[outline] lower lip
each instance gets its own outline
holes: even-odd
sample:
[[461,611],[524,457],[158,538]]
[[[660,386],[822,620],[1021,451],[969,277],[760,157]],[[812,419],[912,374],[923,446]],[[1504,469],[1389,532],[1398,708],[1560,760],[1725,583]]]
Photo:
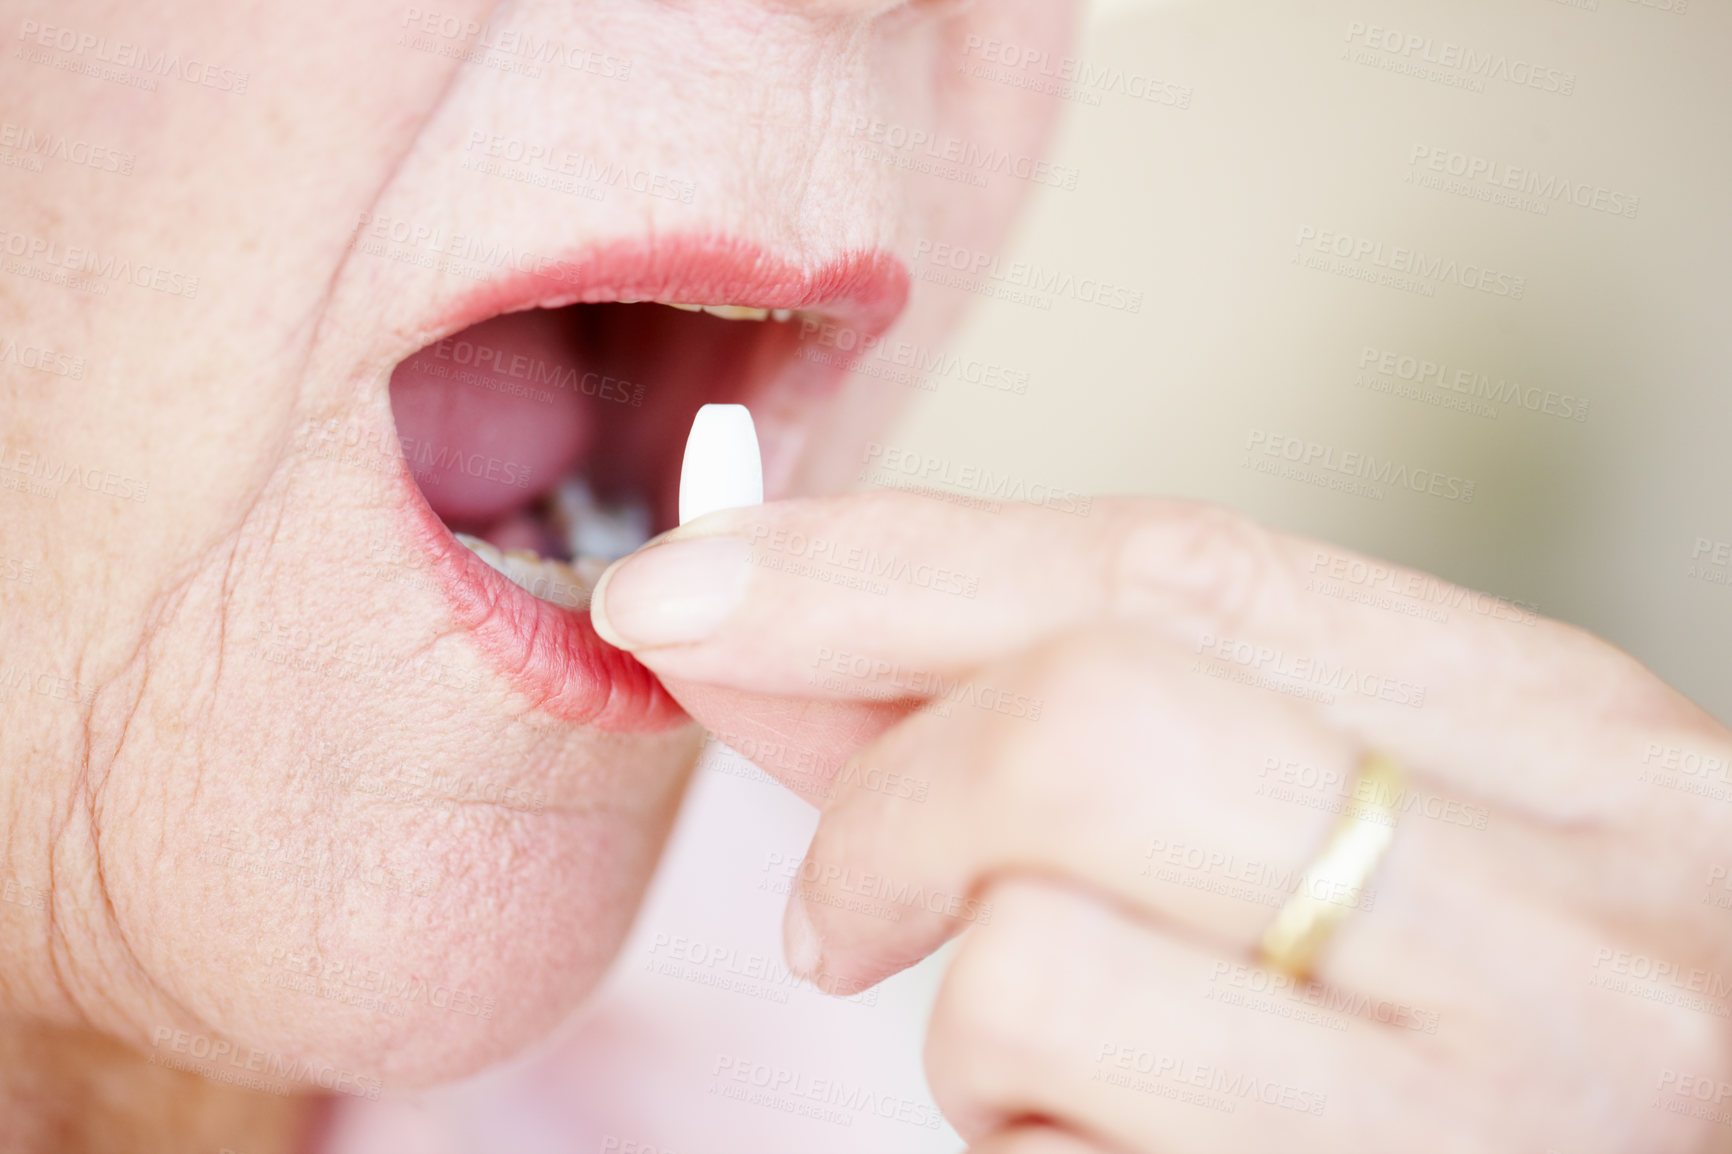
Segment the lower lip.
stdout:
[[[656,678],[630,655],[603,642],[595,632],[588,614],[557,607],[516,586],[461,544],[428,505],[405,464],[399,479],[411,537],[425,550],[460,629],[507,680],[544,712],[563,721],[612,732],[653,732],[681,724],[687,717]],[[907,295],[908,277],[903,265],[888,256],[858,257],[809,274],[795,270],[743,245],[704,239],[666,243],[650,254],[638,246],[612,248],[562,266],[556,277],[524,273],[470,296],[421,343],[428,344],[501,312],[590,301],[638,300],[745,301],[765,307],[800,309],[818,306],[838,324],[875,339],[899,313]],[[838,364],[827,375],[839,383],[848,366]]]
[[609,646],[595,633],[587,611],[575,612],[550,604],[515,585],[460,543],[428,506],[405,467],[401,477],[415,522],[415,533],[443,587],[460,631],[474,642],[485,658],[543,711],[560,720],[613,732],[652,732],[684,722],[684,712],[650,672],[627,653]]

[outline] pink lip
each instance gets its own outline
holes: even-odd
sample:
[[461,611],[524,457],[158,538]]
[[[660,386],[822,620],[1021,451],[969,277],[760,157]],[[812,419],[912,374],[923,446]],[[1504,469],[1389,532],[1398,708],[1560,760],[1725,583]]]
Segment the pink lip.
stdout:
[[662,300],[701,304],[739,304],[765,308],[816,309],[868,336],[879,335],[902,312],[911,279],[904,263],[886,252],[861,253],[841,258],[814,271],[801,270],[753,244],[721,237],[704,236],[664,240],[652,250],[639,242],[620,242],[596,248],[572,259],[542,261],[541,270],[518,271],[478,287],[423,337],[423,345],[496,315],[531,308],[552,308],[577,303]]
[[[910,280],[906,267],[891,255],[874,252],[845,257],[813,271],[800,270],[752,244],[715,236],[662,241],[652,250],[639,242],[614,244],[490,282],[464,298],[420,340],[423,345],[499,314],[531,308],[627,300],[733,304],[818,311],[866,337],[877,337],[894,321],[906,302]],[[649,732],[682,723],[686,715],[651,673],[629,655],[606,644],[592,629],[588,613],[564,609],[535,597],[510,582],[461,545],[428,506],[405,466],[401,476],[404,509],[412,537],[422,542],[456,620],[492,664],[513,686],[558,719],[615,732]],[[848,368],[844,362],[827,370],[828,383],[834,388]]]

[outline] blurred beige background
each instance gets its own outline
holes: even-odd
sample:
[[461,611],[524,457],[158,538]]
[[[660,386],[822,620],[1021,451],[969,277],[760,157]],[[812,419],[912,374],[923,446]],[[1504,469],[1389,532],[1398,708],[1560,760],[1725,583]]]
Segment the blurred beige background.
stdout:
[[[1068,106],[1055,160],[1076,169],[1076,189],[1039,188],[1008,259],[1144,291],[1140,313],[1128,314],[1049,294],[1051,310],[983,299],[955,351],[1029,375],[1025,396],[942,378],[890,440],[897,448],[1034,486],[1179,495],[1226,503],[1278,527],[1325,538],[1525,603],[1610,638],[1724,719],[1732,719],[1732,549],[1713,547],[1732,540],[1732,290],[1732,131],[1732,6],[1717,0],[1333,0],[1297,5],[1251,0],[1114,0],[1101,4],[1076,55],[1102,71],[1116,67],[1189,91],[1188,107],[1081,90]],[[1377,501],[1243,468],[1253,431],[1376,456],[1475,482],[1471,504],[1400,490]],[[1292,263],[1303,228],[1382,244],[1386,264],[1399,247],[1525,279],[1521,300],[1438,282],[1433,297]],[[1376,381],[1419,394],[1407,397],[1356,383],[1367,348],[1438,363],[1545,406],[1544,391],[1589,402],[1582,422],[1390,375]],[[1485,76],[1437,65],[1429,77],[1389,69],[1448,59],[1448,43],[1493,61]],[[1369,48],[1360,24],[1430,41],[1408,54]],[[1423,185],[1478,156],[1491,166],[1445,190]],[[1439,406],[1443,399],[1482,404],[1496,416]],[[1371,257],[1344,263],[1380,273]],[[1487,202],[1500,191],[1527,203]]]
[[[1732,719],[1732,585],[1732,500],[1728,190],[1732,188],[1732,4],[1672,0],[1322,0],[1301,6],[1269,0],[1117,0],[1099,6],[1076,53],[1095,82],[1070,91],[1053,172],[1075,188],[1042,187],[953,350],[958,358],[919,381],[916,403],[877,456],[914,469],[902,479],[988,499],[1090,492],[1173,494],[1225,503],[1273,524],[1407,563],[1584,625],[1628,649],[1723,718]],[[961,1139],[931,1120],[919,1049],[942,955],[851,1003],[822,998],[794,983],[780,960],[785,880],[816,824],[813,811],[728,750],[710,748],[647,906],[606,990],[563,1039],[517,1064],[565,1097],[560,1114],[501,1075],[390,1108],[424,1124],[416,1154],[529,1154],[622,1150],[661,1154],[955,1154]],[[1372,456],[1473,491],[1472,502],[1386,485],[1379,499],[1246,468],[1251,442]],[[904,1121],[856,1108],[817,1118],[729,1099],[717,1071],[744,1064],[843,1084],[904,1112]],[[501,1133],[486,1106],[508,1096],[518,1124]],[[1051,279],[1054,291],[1026,293],[1019,261]],[[1487,74],[1423,59],[1462,61],[1470,51]],[[1492,293],[1463,285],[1489,267]],[[378,1148],[355,1131],[344,1154]],[[1028,81],[1038,61],[1006,75]]]

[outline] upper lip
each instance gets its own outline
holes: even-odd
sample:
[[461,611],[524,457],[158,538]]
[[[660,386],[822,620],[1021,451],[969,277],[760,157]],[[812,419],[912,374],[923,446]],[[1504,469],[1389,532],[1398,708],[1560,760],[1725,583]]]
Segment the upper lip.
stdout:
[[561,258],[536,258],[529,268],[515,269],[463,296],[425,328],[412,334],[401,356],[493,316],[533,308],[554,308],[576,303],[661,302],[734,305],[819,312],[865,337],[878,336],[900,313],[908,296],[910,277],[904,262],[880,250],[845,254],[812,268],[794,264],[751,242],[709,234],[648,244],[621,239]]
[[[817,267],[801,267],[749,242],[706,235],[654,243],[614,242],[510,272],[463,295],[419,331],[408,333],[399,357],[502,313],[583,303],[650,301],[737,305],[812,312],[855,335],[854,349],[875,339],[897,318],[907,300],[910,278],[904,263],[884,251],[846,254]],[[401,474],[402,502],[413,536],[426,551],[459,628],[521,693],[559,719],[611,730],[647,730],[679,722],[684,714],[652,675],[630,655],[609,646],[594,632],[587,612],[559,608],[513,585],[460,543],[427,505],[406,465]],[[848,368],[842,360],[821,370],[834,383]]]

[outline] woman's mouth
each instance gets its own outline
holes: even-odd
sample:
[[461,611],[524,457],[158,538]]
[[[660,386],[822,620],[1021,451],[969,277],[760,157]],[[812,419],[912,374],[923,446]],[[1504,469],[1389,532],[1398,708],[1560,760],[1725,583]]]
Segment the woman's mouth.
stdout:
[[848,372],[848,353],[873,340],[896,318],[907,295],[908,273],[897,261],[875,253],[805,273],[740,244],[695,241],[635,250],[620,247],[561,265],[555,276],[533,273],[485,287],[443,324],[429,326],[429,342],[397,365],[391,377],[391,404],[412,487],[403,503],[459,624],[514,686],[556,717],[608,729],[660,728],[684,716],[649,672],[596,637],[588,618],[589,591],[608,564],[675,522],[680,464],[687,430],[703,403],[741,403],[752,409],[763,444],[766,497],[782,496],[805,447],[805,436]]

